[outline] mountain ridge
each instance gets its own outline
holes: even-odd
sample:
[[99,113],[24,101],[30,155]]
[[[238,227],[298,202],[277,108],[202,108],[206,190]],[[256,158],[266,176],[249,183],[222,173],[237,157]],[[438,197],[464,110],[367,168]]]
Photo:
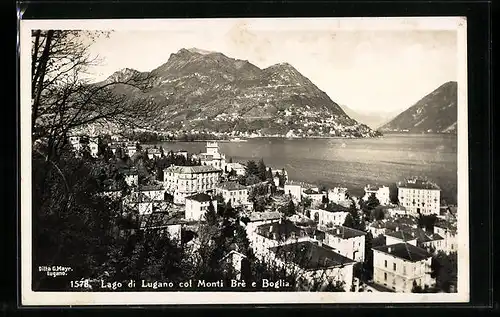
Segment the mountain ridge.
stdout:
[[[378,135],[375,131],[348,116],[338,104],[331,100],[329,96],[288,62],[281,62],[262,69],[246,60],[236,59],[227,56],[222,53],[203,50],[197,48],[183,49],[169,56],[167,61],[148,73],[153,76],[152,89],[145,94],[161,106],[158,115],[162,120],[162,125],[151,128],[166,130],[267,135],[296,136],[343,136],[368,137]],[[124,89],[120,92],[133,95],[132,90]],[[125,69],[127,73],[134,73],[129,69]],[[116,71],[112,76],[119,77]]]
[[448,81],[426,95],[413,105],[395,117],[389,122],[385,124],[380,128],[382,132],[400,132],[423,133],[456,133],[457,121],[457,90],[458,86],[456,81]]

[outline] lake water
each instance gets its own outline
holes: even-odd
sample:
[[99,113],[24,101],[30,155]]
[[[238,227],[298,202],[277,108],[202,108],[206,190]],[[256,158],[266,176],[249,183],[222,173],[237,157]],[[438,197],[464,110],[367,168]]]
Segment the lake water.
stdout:
[[[355,195],[362,195],[365,184],[389,185],[410,176],[424,176],[438,184],[442,189],[442,196],[451,203],[456,203],[457,189],[457,137],[453,135],[413,135],[391,134],[381,138],[363,139],[289,139],[267,138],[250,139],[246,142],[219,142],[220,151],[226,154],[227,159],[232,158],[234,162],[240,162],[244,163],[249,160],[259,160],[263,158],[266,165],[287,170],[290,179],[329,186],[345,186]],[[204,152],[206,142],[163,142],[158,144],[167,150],[176,150],[183,149],[193,153]]]

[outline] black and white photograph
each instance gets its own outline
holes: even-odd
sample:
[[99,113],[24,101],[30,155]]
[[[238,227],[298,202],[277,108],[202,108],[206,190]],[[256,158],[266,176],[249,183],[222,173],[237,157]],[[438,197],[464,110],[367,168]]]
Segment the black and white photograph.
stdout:
[[403,18],[270,18],[91,20],[22,20],[20,28],[21,73],[21,301],[23,305],[102,305],[343,303],[466,302],[469,298],[469,248],[466,18],[457,17],[407,17]]

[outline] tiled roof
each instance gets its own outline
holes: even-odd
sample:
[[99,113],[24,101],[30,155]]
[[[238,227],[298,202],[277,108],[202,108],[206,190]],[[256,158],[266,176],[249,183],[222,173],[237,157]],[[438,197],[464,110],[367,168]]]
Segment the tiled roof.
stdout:
[[307,195],[317,195],[322,193],[319,193],[319,192],[309,188],[309,189],[304,190],[304,192],[303,193]]
[[182,174],[195,174],[200,173],[217,172],[221,172],[221,170],[211,166],[171,166],[166,169],[165,168],[165,172],[170,172]]
[[335,227],[324,231],[327,233],[343,239],[347,239],[355,237],[362,236],[366,235],[367,233],[362,231],[347,227],[343,226],[337,226]]
[[412,245],[407,243],[399,243],[397,244],[374,247],[373,250],[379,251],[400,258],[414,262],[420,261],[429,258],[433,256],[423,249]]
[[154,184],[150,185],[139,185],[137,189],[139,191],[153,191],[164,190],[164,186],[161,184]]
[[436,190],[440,190],[439,186],[436,184],[429,181],[424,180],[420,179],[408,179],[406,180],[398,183],[398,187],[401,188],[422,189]]
[[394,238],[399,239],[403,241],[407,241],[416,239],[416,236],[412,232],[405,230],[397,230],[386,229],[385,234],[386,235]]
[[331,249],[321,246],[316,243],[309,241],[302,241],[302,242],[287,244],[283,246],[273,247],[269,249],[276,254],[276,256],[287,262],[292,262],[294,263],[303,269],[308,270],[314,270],[322,268],[337,267],[354,263],[354,261],[335,252]]
[[210,195],[203,193],[199,193],[188,197],[186,197],[186,199],[193,200],[200,202],[206,202],[211,201],[213,200]]
[[248,188],[244,186],[238,183],[238,182],[231,181],[229,182],[225,182],[218,185],[217,184],[217,188],[225,190],[241,190],[246,189]]
[[249,215],[250,222],[261,221],[280,219],[281,218],[281,214],[278,212],[254,212]]

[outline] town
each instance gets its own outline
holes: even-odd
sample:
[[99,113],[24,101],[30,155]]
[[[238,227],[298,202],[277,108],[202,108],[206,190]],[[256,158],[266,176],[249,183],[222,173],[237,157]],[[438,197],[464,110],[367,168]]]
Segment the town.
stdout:
[[366,184],[363,197],[355,197],[344,187],[325,188],[292,180],[284,167],[266,166],[264,161],[235,162],[220,151],[218,141],[207,141],[205,152],[175,151],[130,140],[118,135],[105,136],[94,133],[85,135],[76,133],[69,136],[68,143],[78,157],[90,160],[102,159],[115,167],[118,175],[113,179],[103,179],[100,195],[120,201],[123,219],[127,219],[127,226],[119,229],[118,236],[128,236],[143,232],[166,236],[192,256],[207,246],[217,248],[219,242],[212,240],[211,235],[232,228],[226,238],[228,247],[221,251],[218,264],[232,280],[248,281],[252,262],[264,263],[273,276],[264,275],[266,281],[273,283],[283,280],[291,290],[363,292],[456,292],[457,250],[457,206],[442,203],[440,187],[431,181],[419,176],[400,180],[395,186]]

